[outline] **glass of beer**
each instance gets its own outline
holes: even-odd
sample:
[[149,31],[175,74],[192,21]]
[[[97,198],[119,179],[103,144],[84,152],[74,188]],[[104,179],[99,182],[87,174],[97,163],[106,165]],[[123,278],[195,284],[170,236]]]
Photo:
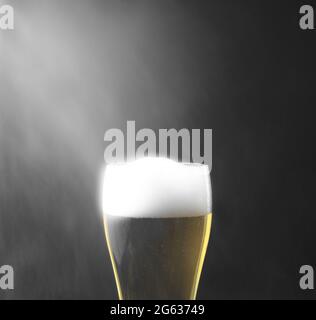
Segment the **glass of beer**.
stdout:
[[144,158],[135,161],[108,165],[105,170],[102,196],[105,233],[114,273],[119,299],[195,299],[210,235],[212,217],[211,210],[211,186],[208,166],[200,164],[185,164],[162,158]]

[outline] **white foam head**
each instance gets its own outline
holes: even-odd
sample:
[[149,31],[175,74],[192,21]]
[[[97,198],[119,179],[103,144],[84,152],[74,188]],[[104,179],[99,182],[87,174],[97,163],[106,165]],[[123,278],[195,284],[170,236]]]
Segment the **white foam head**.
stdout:
[[134,217],[180,217],[204,215],[211,212],[211,189],[208,166],[199,164],[186,164],[180,163],[164,158],[144,158],[130,162],[107,165],[104,175],[102,197],[104,215],[112,215]]

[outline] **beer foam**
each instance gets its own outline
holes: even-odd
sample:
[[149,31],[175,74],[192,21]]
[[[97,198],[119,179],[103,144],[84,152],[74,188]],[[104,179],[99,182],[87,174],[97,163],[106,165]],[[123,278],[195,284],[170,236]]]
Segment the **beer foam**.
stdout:
[[155,158],[147,157],[133,161],[107,165],[104,175],[103,182],[102,200],[103,212],[105,215],[109,215],[131,217],[165,218],[170,217],[187,217],[204,215],[211,212],[211,189],[208,166],[199,164],[187,164],[181,163],[165,158]]

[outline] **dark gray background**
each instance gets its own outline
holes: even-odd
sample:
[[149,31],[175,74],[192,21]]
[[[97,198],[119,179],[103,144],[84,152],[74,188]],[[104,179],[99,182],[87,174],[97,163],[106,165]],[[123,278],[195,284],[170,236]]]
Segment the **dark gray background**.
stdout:
[[316,294],[299,290],[299,267],[304,264],[316,265],[315,236],[316,216],[314,210],[314,134],[312,111],[315,106],[315,51],[316,31],[299,30],[299,8],[305,1],[238,1],[234,0],[190,1],[34,1],[7,1],[15,7],[15,31],[0,33],[0,265],[11,264],[15,269],[15,290],[10,292],[0,291],[0,298],[17,299],[112,299],[117,297],[111,266],[105,243],[98,198],[100,173],[103,165],[104,133],[109,128],[125,128],[127,120],[135,120],[137,128],[213,128],[213,162],[214,220],[211,239],[198,296],[202,299],[227,298],[313,298]]

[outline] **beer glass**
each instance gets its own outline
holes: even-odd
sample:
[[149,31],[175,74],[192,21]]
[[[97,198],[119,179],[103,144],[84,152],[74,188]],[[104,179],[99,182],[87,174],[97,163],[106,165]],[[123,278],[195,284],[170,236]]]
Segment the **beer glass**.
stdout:
[[111,164],[106,167],[103,182],[103,191],[102,195],[104,222],[106,238],[114,273],[119,299],[195,299],[210,235],[212,217],[211,210],[211,187],[208,166],[200,164],[185,164],[162,158],[145,158],[136,161],[116,164]]

